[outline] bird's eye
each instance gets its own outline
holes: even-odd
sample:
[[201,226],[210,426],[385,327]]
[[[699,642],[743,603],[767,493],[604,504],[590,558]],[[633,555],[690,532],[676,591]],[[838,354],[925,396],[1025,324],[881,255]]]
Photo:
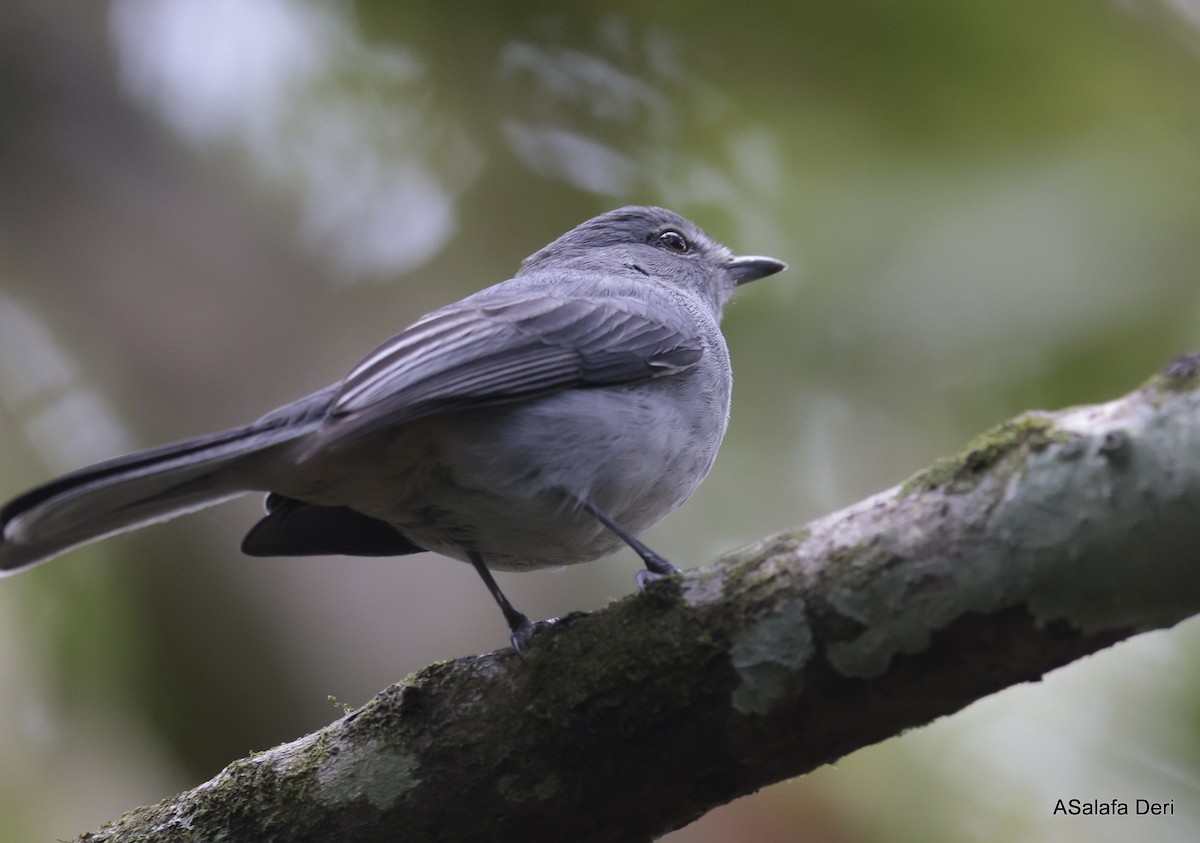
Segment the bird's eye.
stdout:
[[657,244],[665,248],[670,251],[681,254],[687,253],[690,249],[690,245],[686,238],[676,230],[669,229],[659,234],[656,239]]

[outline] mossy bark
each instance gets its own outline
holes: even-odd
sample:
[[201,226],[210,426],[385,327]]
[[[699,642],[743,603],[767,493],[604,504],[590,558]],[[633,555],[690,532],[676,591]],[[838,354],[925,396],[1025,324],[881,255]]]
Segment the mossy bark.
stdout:
[[587,616],[573,616],[538,635],[523,659],[507,651],[430,666],[313,735],[235,763],[210,782],[151,807],[136,810],[83,841],[229,841],[648,840],[689,822],[715,806],[956,710],[995,690],[1022,682],[1142,630],[1171,626],[1200,609],[1200,357],[1177,360],[1163,377],[1110,404],[1020,417],[972,444],[960,458],[797,531],[780,534]]

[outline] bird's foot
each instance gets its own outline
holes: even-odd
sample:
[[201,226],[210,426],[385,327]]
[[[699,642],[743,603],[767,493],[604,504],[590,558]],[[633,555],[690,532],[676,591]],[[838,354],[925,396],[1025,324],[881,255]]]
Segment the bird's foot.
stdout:
[[557,623],[558,618],[551,618],[539,621],[530,621],[528,617],[522,616],[522,621],[512,629],[510,641],[514,650],[518,655],[523,656],[526,648],[537,633]]
[[680,569],[658,556],[658,561],[664,566],[656,570],[648,568],[639,571],[636,575],[636,582],[640,592],[645,592],[648,587],[653,583],[666,578],[682,573]]

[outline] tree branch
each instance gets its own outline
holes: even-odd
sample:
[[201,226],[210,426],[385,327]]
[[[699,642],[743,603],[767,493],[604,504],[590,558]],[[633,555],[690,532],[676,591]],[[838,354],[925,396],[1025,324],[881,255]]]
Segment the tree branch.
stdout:
[[232,764],[211,781],[80,838],[91,841],[646,840],[688,823],[715,806],[951,712],[995,690],[1027,680],[1140,631],[1173,625],[1200,609],[1200,355],[1180,359],[1142,388],[1108,404],[1020,416],[981,436],[956,458],[939,462],[903,484],[799,529],[773,537],[587,616],[572,616],[537,637],[524,660],[507,651],[429,666],[317,733]]

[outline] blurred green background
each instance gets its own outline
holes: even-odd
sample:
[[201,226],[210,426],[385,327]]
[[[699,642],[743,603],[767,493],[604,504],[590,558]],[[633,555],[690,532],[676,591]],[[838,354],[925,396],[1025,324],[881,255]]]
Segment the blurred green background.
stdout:
[[[5,0],[0,48],[0,499],[89,461],[242,422],[338,378],[361,354],[428,310],[510,275],[523,257],[586,217],[629,202],[661,203],[690,216],[736,250],[785,258],[793,270],[744,289],[725,317],[737,384],[731,429],[715,471],[696,497],[648,537],[669,558],[688,566],[891,485],[990,425],[1023,410],[1106,400],[1130,389],[1176,354],[1200,348],[1200,3],[1196,0],[1018,0],[990,4],[929,0],[797,0],[787,3],[586,3],[398,4],[381,0]],[[340,714],[327,696],[355,705],[427,662],[503,647],[504,623],[471,569],[428,554],[398,560],[241,558],[236,549],[260,502],[247,500],[90,547],[0,584],[0,842],[68,838],[214,775],[226,762],[317,728]],[[1192,841],[1200,839],[1200,628],[1195,621],[1132,641],[810,775],[739,801],[666,838],[670,841]],[[625,554],[581,569],[499,577],[514,603],[536,617],[594,608],[632,591],[637,559]],[[1173,817],[1088,820],[1052,816],[1056,798],[1174,800]]]

